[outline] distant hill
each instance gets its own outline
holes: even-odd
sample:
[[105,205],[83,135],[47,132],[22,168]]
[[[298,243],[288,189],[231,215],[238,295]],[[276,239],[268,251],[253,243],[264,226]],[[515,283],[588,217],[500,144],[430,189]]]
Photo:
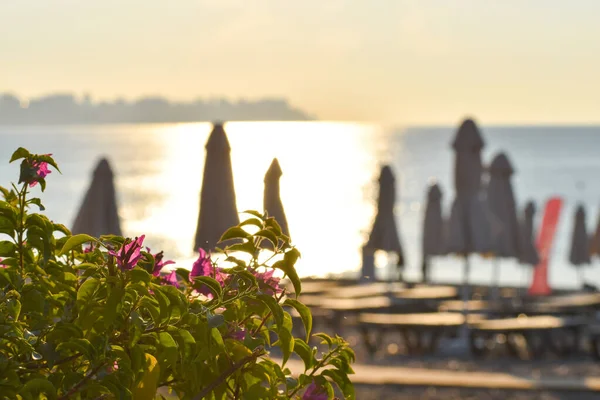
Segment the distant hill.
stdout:
[[12,94],[0,94],[0,124],[91,124],[114,123],[151,123],[213,121],[218,120],[227,121],[310,120],[316,119],[303,111],[293,107],[285,99],[269,98],[252,101],[242,100],[231,102],[225,99],[207,100],[198,99],[190,102],[173,102],[161,97],[146,97],[133,101],[122,100],[93,102],[88,95],[79,101],[73,94],[55,94],[32,99],[27,102]]

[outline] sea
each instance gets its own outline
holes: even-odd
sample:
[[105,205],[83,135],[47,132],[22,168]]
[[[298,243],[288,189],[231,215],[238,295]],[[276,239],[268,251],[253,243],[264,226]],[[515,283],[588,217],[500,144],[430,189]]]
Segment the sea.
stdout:
[[[421,278],[421,234],[427,186],[433,182],[439,183],[443,191],[444,213],[448,213],[454,194],[452,179],[454,154],[450,146],[456,127],[392,127],[373,124],[325,122],[232,122],[225,125],[230,143],[238,210],[261,210],[263,200],[264,174],[275,156],[282,167],[281,194],[293,241],[303,255],[297,266],[300,276],[333,277],[359,277],[361,262],[361,247],[366,241],[376,210],[378,176],[382,165],[391,165],[396,177],[397,202],[395,212],[406,260],[405,279],[415,281]],[[51,219],[71,226],[88,186],[96,163],[105,156],[115,172],[118,203],[124,234],[131,237],[145,234],[147,244],[154,250],[164,250],[167,257],[176,261],[178,267],[190,268],[194,258],[193,242],[199,210],[199,197],[205,153],[204,146],[211,128],[209,123],[180,124],[83,125],[79,126],[0,126],[0,185],[7,186],[18,180],[18,165],[8,163],[11,154],[19,145],[37,153],[52,153],[63,173],[53,172],[47,179],[47,190],[39,194]],[[599,217],[600,199],[600,126],[482,126],[484,163],[488,163],[500,150],[507,154],[515,170],[512,181],[520,212],[527,201],[532,200],[537,206],[536,222],[539,226],[545,201],[552,196],[559,196],[565,201],[548,267],[550,286],[557,288],[573,288],[581,285],[577,270],[567,261],[576,205],[583,204],[587,209],[587,229],[592,233]],[[432,281],[461,282],[463,261],[453,256],[434,258],[431,269]],[[500,285],[527,286],[531,280],[531,268],[509,259],[500,262]],[[470,282],[485,284],[492,283],[493,261],[475,256],[471,268]],[[394,266],[386,254],[377,254],[376,278],[393,279]],[[600,285],[599,261],[594,260],[583,273],[587,283]]]

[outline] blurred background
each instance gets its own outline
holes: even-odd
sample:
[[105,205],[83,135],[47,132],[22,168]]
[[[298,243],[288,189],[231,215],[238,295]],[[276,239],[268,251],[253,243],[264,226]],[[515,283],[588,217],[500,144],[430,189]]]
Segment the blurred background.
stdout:
[[[161,1],[45,2],[27,0],[2,4],[0,15],[0,92],[0,155],[4,160],[19,145],[36,152],[53,153],[62,167],[63,175],[53,174],[45,198],[48,216],[69,223],[74,220],[97,159],[106,155],[113,166],[123,231],[130,236],[146,233],[150,244],[160,247],[181,264],[191,258],[206,140],[211,125],[202,121],[234,121],[225,126],[230,142],[238,210],[262,208],[262,178],[273,156],[278,158],[282,168],[281,195],[295,243],[305,254],[299,266],[302,275],[356,275],[361,263],[360,246],[365,242],[375,214],[379,168],[389,163],[397,176],[395,214],[405,254],[407,279],[419,279],[421,229],[426,186],[436,180],[441,186],[445,214],[454,196],[451,140],[462,118],[475,117],[484,138],[483,163],[488,164],[496,151],[507,151],[516,172],[512,179],[519,209],[530,199],[541,209],[548,196],[559,195],[565,201],[550,266],[551,286],[570,287],[578,285],[577,272],[567,264],[571,219],[577,202],[586,205],[588,229],[593,229],[600,197],[596,178],[600,165],[596,150],[600,144],[598,124],[600,51],[599,29],[595,19],[600,7],[596,1],[520,1],[486,2],[463,0],[457,2],[385,0],[370,2],[344,0],[289,2],[262,0],[249,5],[242,1],[181,0],[174,6]],[[450,257],[436,262],[431,272],[433,280],[458,281],[460,263]],[[515,263],[503,263],[502,284],[525,285]],[[473,282],[487,282],[492,267],[484,260],[472,272]],[[16,166],[0,165],[0,177],[5,184],[16,177]],[[585,272],[587,279],[600,284],[600,273],[594,267]]]

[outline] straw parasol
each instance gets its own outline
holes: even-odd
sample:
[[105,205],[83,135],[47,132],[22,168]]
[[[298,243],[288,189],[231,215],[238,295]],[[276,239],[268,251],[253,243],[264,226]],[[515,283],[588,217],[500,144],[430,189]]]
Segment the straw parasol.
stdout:
[[444,235],[444,223],[442,215],[442,209],[441,205],[442,193],[440,188],[436,183],[429,187],[427,195],[427,199],[424,216],[422,242],[422,278],[423,282],[427,281],[429,276],[430,260],[431,256],[436,256],[443,255],[445,250]]
[[239,217],[237,212],[230,153],[231,149],[223,125],[216,122],[206,144],[206,155],[200,199],[200,207],[197,227],[194,244],[195,249],[203,248],[208,251],[215,248],[222,234],[229,228],[239,224]]
[[103,157],[98,163],[93,173],[92,180],[83,200],[74,222],[72,230],[72,234],[79,234],[84,233],[96,237],[107,234],[122,235],[116,198],[116,193],[114,183],[114,175],[107,159]]

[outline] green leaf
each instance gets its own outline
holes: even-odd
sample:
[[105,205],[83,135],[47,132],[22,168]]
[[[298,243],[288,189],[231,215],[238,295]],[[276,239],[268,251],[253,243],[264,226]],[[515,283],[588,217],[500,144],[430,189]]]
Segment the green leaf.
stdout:
[[156,393],[159,382],[160,374],[160,366],[156,358],[152,354],[145,353],[145,368],[141,379],[137,386],[132,390],[132,397],[136,400],[154,400],[156,397]]
[[209,328],[217,328],[221,326],[225,323],[225,317],[221,314],[212,314],[214,315],[210,315],[207,317],[208,323]]
[[333,338],[332,338],[328,335],[324,333],[318,333],[313,336],[323,339],[323,344],[327,343],[330,348],[333,344]]
[[56,347],[56,351],[60,352],[65,350],[83,354],[89,361],[93,360],[96,352],[94,347],[87,339],[79,338],[73,338],[61,343]]
[[12,298],[6,301],[6,305],[9,317],[10,315],[14,321],[18,321],[21,310],[21,304],[19,300],[14,298]]
[[312,315],[309,308],[307,306],[296,300],[289,298],[285,300],[284,305],[292,307],[298,312],[300,316],[304,326],[306,334],[306,341],[308,342],[311,334],[313,321],[312,320]]
[[161,288],[156,285],[153,289],[154,293],[154,297],[159,305],[160,321],[165,322],[170,316],[170,302],[167,296],[163,293]]
[[70,251],[76,247],[89,242],[99,243],[99,241],[91,236],[84,234],[79,234],[70,237],[65,244],[58,255],[61,256],[66,255]]
[[37,378],[26,382],[19,392],[20,395],[27,399],[28,398],[42,399],[46,398],[50,400],[56,399],[57,394],[56,389],[52,383],[46,379]]
[[213,293],[215,297],[221,299],[222,297],[222,289],[221,285],[218,281],[213,278],[206,276],[198,276],[194,277],[194,281],[193,288],[199,291],[202,290],[202,287],[205,286]]
[[105,305],[104,309],[105,311],[103,316],[104,318],[104,324],[108,325],[112,324],[115,320],[118,312],[119,314],[123,305],[122,301],[125,294],[125,289],[119,286],[114,286],[111,290]]
[[186,269],[182,268],[176,268],[176,273],[180,278],[186,282],[190,281],[189,280],[189,275],[190,271]]
[[82,306],[87,304],[91,302],[94,295],[100,285],[100,281],[96,278],[88,278],[80,287],[77,293],[77,302]]
[[37,160],[41,161],[46,162],[56,169],[60,174],[61,172],[58,166],[55,161],[51,156],[45,154],[43,155],[36,155]]
[[261,219],[254,218],[250,218],[246,220],[241,222],[242,223],[238,224],[238,227],[242,227],[248,225],[253,225],[261,229],[263,228],[263,223]]
[[355,400],[355,395],[354,388],[351,382],[346,374],[340,371],[332,369],[327,369],[322,371],[321,375],[326,376],[332,379],[340,389],[347,400]]
[[41,202],[41,199],[37,198],[32,198],[28,200],[28,203],[31,204],[37,205],[40,210],[43,211],[45,210],[45,208]]
[[304,363],[305,367],[305,371],[312,367],[316,364],[316,360],[313,355],[311,349],[307,343],[301,339],[295,337],[294,342],[294,352],[299,356],[300,356]]
[[226,251],[231,252],[239,251],[247,253],[253,255],[256,253],[257,249],[252,241],[247,241],[243,243],[237,243],[226,247]]
[[278,243],[278,239],[275,233],[274,233],[270,230],[264,229],[254,234],[254,236],[261,237],[265,238],[271,242],[274,247],[277,247]]
[[157,301],[154,301],[148,297],[144,296],[141,301],[140,307],[145,310],[150,314],[155,325],[157,326],[161,324],[160,308],[157,304]]
[[354,371],[351,366],[348,360],[344,357],[335,357],[335,358],[330,359],[329,364],[335,367],[340,371],[346,374],[354,374]]
[[174,336],[174,338],[177,342],[179,348],[184,360],[192,356],[194,349],[196,345],[196,341],[190,332],[186,329],[179,329]]
[[251,235],[241,228],[236,226],[230,228],[223,234],[219,240],[219,242],[221,242],[232,239],[246,239],[250,237]]
[[284,312],[281,306],[274,298],[270,296],[265,294],[260,293],[255,297],[265,304],[270,310],[273,316],[278,327],[282,327],[284,320]]
[[290,265],[288,261],[284,260],[279,260],[273,264],[273,268],[279,269],[283,271],[291,281],[294,288],[294,292],[297,299],[301,292],[301,281],[293,265]]
[[282,325],[278,326],[277,335],[278,333],[278,341],[273,345],[277,345],[281,348],[283,357],[283,361],[282,366],[286,363],[293,351],[294,347],[294,339],[292,333],[291,333],[293,325],[292,324],[292,319],[288,312],[284,312]]
[[67,236],[71,236],[71,232],[65,225],[61,224],[55,224],[57,223],[53,224],[53,230],[64,234]]
[[0,256],[3,257],[11,257],[14,253],[16,249],[16,245],[12,242],[8,241],[0,241]]
[[219,352],[223,352],[225,351],[225,347],[224,342],[222,336],[220,332],[217,328],[214,328],[210,329],[210,334],[212,339],[217,346],[217,348]]
[[282,234],[282,230],[279,224],[274,217],[268,217],[266,221],[266,226],[274,230],[275,234],[279,236],[280,235]]
[[252,210],[247,210],[242,212],[243,214],[247,214],[252,215],[262,220],[264,219],[264,215],[256,211]]
[[31,154],[28,150],[22,147],[19,147],[12,155],[9,162],[10,163],[20,159],[29,157]]
[[142,282],[149,283],[151,280],[151,276],[148,272],[143,269],[139,267],[136,267],[128,272],[131,274],[132,282],[135,283]]
[[167,332],[159,332],[159,347],[162,357],[166,361],[168,365],[172,365],[177,362],[178,354],[177,344],[171,335]]

